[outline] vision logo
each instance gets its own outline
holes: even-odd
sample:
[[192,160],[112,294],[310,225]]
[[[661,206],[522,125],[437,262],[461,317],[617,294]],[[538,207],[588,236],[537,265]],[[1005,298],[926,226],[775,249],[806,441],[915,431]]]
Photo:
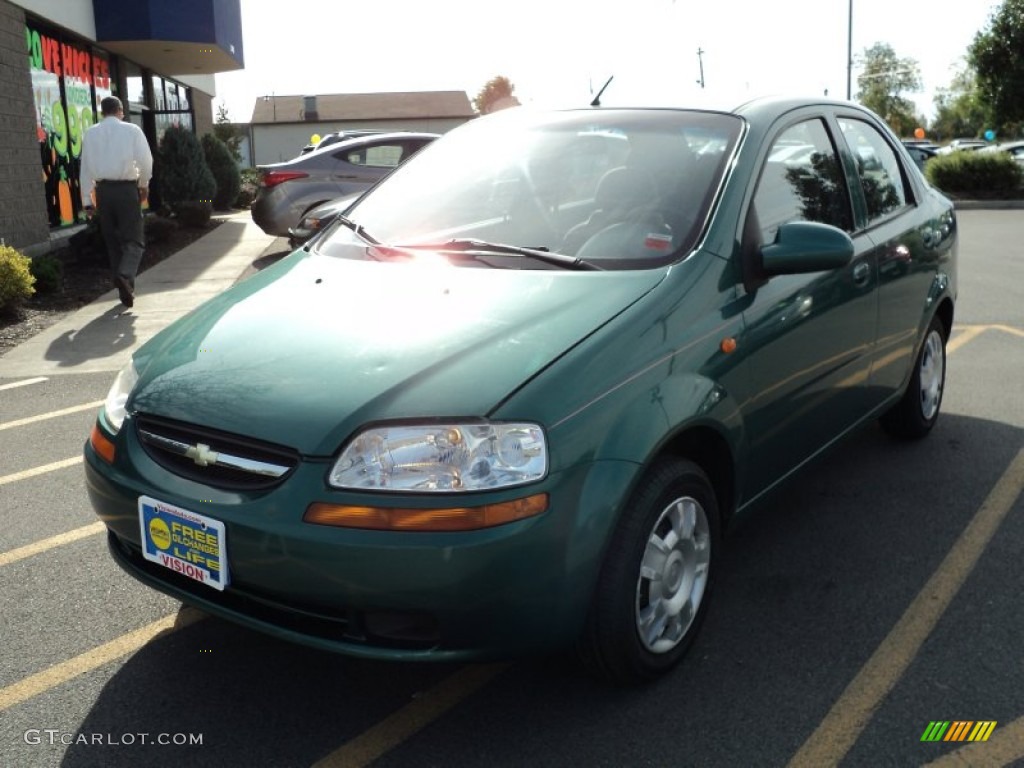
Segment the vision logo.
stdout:
[[939,741],[956,742],[982,742],[988,740],[997,724],[997,721],[931,721],[921,737],[921,742],[935,742]]

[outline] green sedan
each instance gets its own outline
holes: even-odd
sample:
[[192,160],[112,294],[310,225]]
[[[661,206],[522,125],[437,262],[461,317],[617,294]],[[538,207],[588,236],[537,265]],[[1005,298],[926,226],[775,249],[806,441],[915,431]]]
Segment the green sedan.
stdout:
[[956,293],[957,224],[952,204],[926,182],[900,142],[874,114],[847,102],[759,99],[730,110],[592,108],[549,112],[512,109],[473,121],[440,138],[381,182],[298,251],[208,302],[143,345],[117,377],[84,450],[88,488],[116,561],[139,581],[217,616],[293,641],[354,656],[398,660],[492,659],[571,648],[599,676],[621,684],[662,675],[683,657],[703,619],[722,558],[722,532],[764,495],[853,430],[876,419],[897,438],[920,438],[931,430],[939,415]]

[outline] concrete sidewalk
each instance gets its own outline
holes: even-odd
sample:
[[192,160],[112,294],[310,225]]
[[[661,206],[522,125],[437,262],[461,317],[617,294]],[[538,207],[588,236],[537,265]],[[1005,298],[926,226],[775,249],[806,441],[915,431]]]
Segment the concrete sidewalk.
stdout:
[[231,286],[244,274],[250,273],[254,261],[267,254],[288,249],[284,240],[264,234],[252,221],[248,210],[223,217],[223,223],[206,235],[138,276],[134,308],[127,309],[121,305],[114,289],[6,353],[0,359],[0,379],[59,374],[116,371],[128,361],[133,350],[172,322]]

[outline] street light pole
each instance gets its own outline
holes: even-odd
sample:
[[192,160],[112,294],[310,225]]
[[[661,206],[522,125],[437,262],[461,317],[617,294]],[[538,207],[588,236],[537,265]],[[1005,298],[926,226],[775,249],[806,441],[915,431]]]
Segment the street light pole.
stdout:
[[699,61],[700,75],[700,79],[696,82],[701,86],[702,90],[705,86],[705,82],[703,66],[702,57],[704,52],[699,46],[697,53]]
[[849,0],[848,5],[848,23],[847,72],[847,90],[846,97],[848,101],[852,99],[852,34],[853,12],[853,0]]

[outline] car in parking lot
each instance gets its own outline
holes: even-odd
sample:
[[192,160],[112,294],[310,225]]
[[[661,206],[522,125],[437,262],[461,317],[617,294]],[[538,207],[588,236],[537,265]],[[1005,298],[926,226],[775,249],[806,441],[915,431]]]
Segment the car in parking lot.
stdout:
[[1024,164],[1024,140],[1003,142],[986,147],[984,151],[989,152],[1002,152],[1008,154],[1019,163]]
[[938,154],[947,154],[958,151],[975,151],[984,148],[987,144],[986,140],[970,138],[958,138],[952,140],[950,143],[942,147],[937,150]]
[[329,200],[365,190],[425,146],[437,138],[440,134],[419,132],[394,132],[355,137],[317,149],[288,161],[259,166],[259,187],[251,208],[252,220],[267,234],[284,237],[289,236],[289,228],[296,226],[307,212]]
[[725,108],[592,108],[548,112],[513,108],[466,123],[428,146],[340,213],[307,245],[210,301],[141,346],[115,380],[84,449],[87,487],[116,563],[143,583],[212,614],[309,646],[365,658],[444,661],[497,658],[569,648],[598,676],[621,684],[650,680],[673,668],[694,641],[722,567],[723,531],[747,514],[839,440],[875,420],[898,439],[927,436],[940,413],[957,289],[957,221],[952,202],[926,183],[901,143],[876,115],[854,104],[835,101],[759,99]]
[[339,214],[343,214],[362,193],[356,192],[324,203],[308,211],[296,226],[289,228],[288,233],[289,246],[294,249],[299,247],[324,228]]
[[927,162],[938,154],[938,150],[921,145],[914,145],[906,144],[906,151],[914,161],[918,168],[923,170]]
[[378,129],[352,129],[348,130],[331,132],[324,135],[315,143],[309,143],[302,148],[300,154],[304,154],[353,138],[375,135],[386,132]]

